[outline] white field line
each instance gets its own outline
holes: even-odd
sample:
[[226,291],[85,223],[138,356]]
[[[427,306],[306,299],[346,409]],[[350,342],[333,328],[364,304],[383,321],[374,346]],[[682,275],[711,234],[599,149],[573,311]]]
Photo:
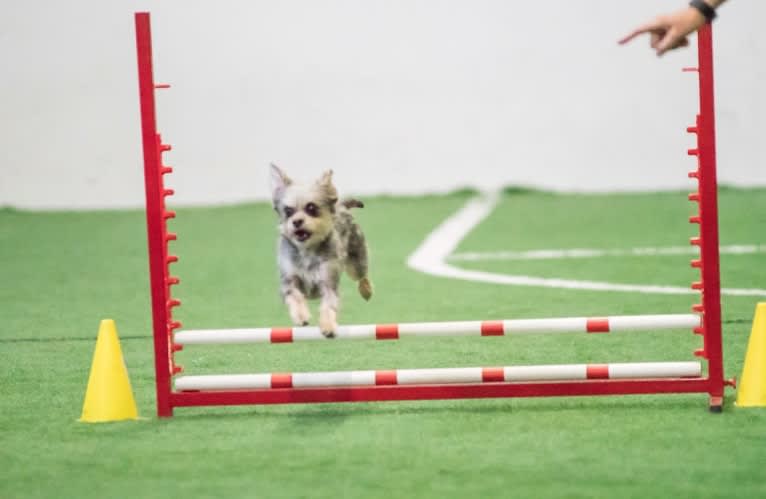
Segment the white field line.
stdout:
[[[498,193],[490,193],[468,201],[460,210],[447,219],[427,236],[418,248],[409,256],[407,263],[410,268],[427,274],[456,279],[506,285],[543,287],[568,289],[666,294],[697,294],[700,292],[686,287],[614,283],[597,281],[590,281],[503,274],[472,270],[462,269],[447,263],[448,257],[469,232],[490,214],[500,199]],[[766,289],[750,289],[722,288],[722,295],[739,296],[766,296]]]
[[[520,251],[472,252],[455,253],[448,256],[448,260],[453,261],[513,260],[575,259],[580,258],[592,258],[638,256],[663,256],[686,255],[694,256],[699,254],[699,248],[691,246],[651,247],[641,247],[625,249],[595,249],[585,248],[563,249],[547,249]],[[760,253],[766,253],[766,245],[731,245],[719,247],[720,254],[740,255]]]

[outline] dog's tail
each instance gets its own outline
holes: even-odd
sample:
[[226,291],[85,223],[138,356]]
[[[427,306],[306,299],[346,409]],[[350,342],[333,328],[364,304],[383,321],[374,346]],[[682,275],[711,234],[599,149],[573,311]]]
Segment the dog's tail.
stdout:
[[341,205],[348,209],[357,208],[364,208],[364,203],[361,201],[353,198],[349,198],[341,201]]

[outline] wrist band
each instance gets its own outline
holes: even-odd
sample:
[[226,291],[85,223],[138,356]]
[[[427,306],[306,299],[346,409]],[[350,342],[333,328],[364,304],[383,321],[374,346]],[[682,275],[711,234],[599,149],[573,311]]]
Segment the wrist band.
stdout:
[[712,22],[716,17],[716,13],[715,9],[708,4],[702,0],[691,0],[689,5],[697,10],[705,17],[708,22]]

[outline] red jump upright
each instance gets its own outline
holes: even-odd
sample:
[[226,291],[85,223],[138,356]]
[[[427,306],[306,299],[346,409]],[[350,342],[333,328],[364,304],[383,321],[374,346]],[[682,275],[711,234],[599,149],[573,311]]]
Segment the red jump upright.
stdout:
[[173,353],[181,348],[173,343],[173,331],[182,325],[172,319],[172,308],[180,305],[180,301],[172,298],[171,287],[179,283],[179,279],[170,275],[169,265],[179,259],[168,252],[168,242],[176,239],[176,234],[168,232],[166,220],[174,218],[175,213],[166,209],[165,198],[173,194],[172,190],[164,187],[164,175],[171,173],[173,168],[163,165],[163,154],[171,149],[171,145],[163,144],[156,125],[155,89],[170,88],[167,84],[154,83],[150,18],[149,13],[135,13],[135,22],[139,81],[146,204],[146,214],[148,239],[155,361],[155,368],[158,416],[172,416],[173,407],[170,398],[172,376],[182,370],[174,364]]
[[177,332],[182,325],[173,319],[173,309],[181,303],[172,297],[172,287],[180,280],[170,274],[169,267],[178,257],[169,254],[168,243],[177,236],[167,231],[167,220],[176,215],[165,207],[165,198],[174,192],[164,186],[164,176],[173,170],[163,163],[163,154],[171,148],[162,142],[156,126],[155,90],[169,86],[154,83],[150,21],[149,13],[135,13],[135,18],[146,195],[146,208],[154,342],[157,407],[159,417],[171,417],[175,407],[219,405],[414,400],[474,398],[677,393],[708,393],[712,412],[722,410],[725,381],[723,370],[719,267],[712,36],[709,23],[698,34],[698,68],[690,68],[699,75],[700,108],[695,124],[687,129],[697,137],[697,147],[688,152],[697,158],[697,168],[689,175],[698,181],[698,189],[688,196],[700,209],[689,221],[700,225],[700,235],[691,241],[700,248],[700,257],[691,263],[701,271],[701,279],[691,285],[702,292],[701,303],[692,307],[695,314],[592,318],[575,318],[342,326],[337,340],[350,339],[391,340],[406,336],[474,335],[480,337],[535,333],[600,333],[625,330],[691,328],[703,337],[703,348],[694,353],[707,361],[707,376],[697,362],[540,366],[422,369],[383,371],[356,371],[325,373],[272,373],[245,375],[187,376],[172,380],[182,369],[174,363],[174,354],[183,344],[260,342],[275,343],[324,339],[316,328],[266,328]]
[[688,175],[698,181],[698,190],[689,195],[690,200],[699,204],[699,214],[691,217],[689,222],[700,224],[700,234],[698,238],[693,238],[691,243],[700,246],[700,259],[692,261],[692,266],[700,269],[701,277],[692,287],[701,291],[702,295],[701,303],[692,308],[703,316],[701,330],[694,330],[703,336],[703,349],[694,353],[708,360],[708,377],[711,409],[716,410],[722,407],[725,381],[723,369],[719,249],[717,197],[716,150],[712,31],[711,24],[707,23],[698,32],[698,66],[696,70],[699,82],[699,111],[695,125],[686,130],[696,135],[697,148],[687,152],[697,158],[697,168]]

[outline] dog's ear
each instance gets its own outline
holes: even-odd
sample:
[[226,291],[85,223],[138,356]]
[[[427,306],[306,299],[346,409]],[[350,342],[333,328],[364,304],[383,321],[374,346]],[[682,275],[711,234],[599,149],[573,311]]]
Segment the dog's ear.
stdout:
[[323,173],[321,177],[316,182],[323,197],[327,204],[333,206],[337,203],[338,199],[337,189],[335,187],[332,181],[333,170],[329,169]]
[[332,181],[333,171],[332,169],[329,169],[324,172],[323,173],[317,182],[320,185],[332,185]]
[[292,184],[292,180],[275,164],[271,162],[270,167],[270,172],[273,204],[276,207],[279,200],[283,195],[286,188]]

